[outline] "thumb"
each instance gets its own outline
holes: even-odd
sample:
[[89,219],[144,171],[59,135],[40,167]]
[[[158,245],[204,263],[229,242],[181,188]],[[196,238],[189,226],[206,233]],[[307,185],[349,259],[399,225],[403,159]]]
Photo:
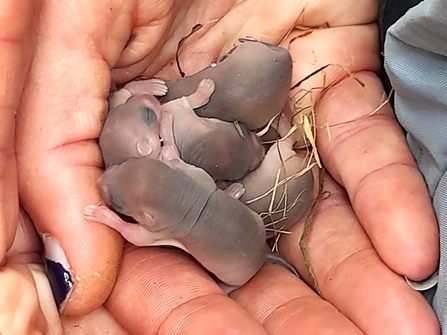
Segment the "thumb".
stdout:
[[117,233],[102,225],[84,221],[81,211],[84,206],[101,201],[96,189],[96,181],[100,175],[102,162],[99,150],[94,139],[98,137],[107,106],[106,102],[110,81],[109,65],[97,53],[98,46],[93,38],[92,25],[84,14],[94,15],[97,24],[107,26],[106,20],[115,18],[102,15],[101,7],[92,2],[78,2],[74,5],[59,1],[45,1],[42,8],[42,19],[38,32],[39,40],[17,117],[17,157],[19,165],[19,188],[23,205],[29,213],[39,232],[45,236],[46,258],[53,260],[48,263],[49,275],[57,300],[66,315],[84,315],[102,305],[113,287],[122,250],[122,240]]

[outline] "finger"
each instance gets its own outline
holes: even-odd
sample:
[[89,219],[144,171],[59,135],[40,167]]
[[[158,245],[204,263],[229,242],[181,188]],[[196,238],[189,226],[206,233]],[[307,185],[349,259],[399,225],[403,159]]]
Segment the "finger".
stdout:
[[[330,174],[347,189],[357,215],[379,253],[386,263],[396,271],[416,280],[423,279],[432,273],[437,266],[438,244],[437,227],[426,190],[405,142],[403,135],[388,105],[373,113],[386,98],[377,78],[370,72],[379,70],[376,27],[372,25],[332,28],[313,31],[310,35],[301,36],[294,32],[288,40],[294,64],[292,84],[307,78],[292,94],[295,113],[307,112],[313,106],[316,117],[317,150]],[[329,64],[327,68],[315,74],[311,74]]]
[[[42,302],[50,302],[46,305],[42,305],[44,312],[41,308],[38,290],[33,272],[26,266],[16,264],[12,264],[2,268],[0,275],[0,285],[3,289],[0,292],[0,329],[0,333],[5,334],[60,334],[60,327],[58,332],[57,326],[58,314],[53,301],[44,300],[46,296],[52,298],[51,290],[43,295]],[[42,270],[40,278],[46,278]],[[50,329],[50,325],[56,328]],[[49,317],[48,321],[45,317]],[[40,287],[40,283],[37,283]]]
[[117,321],[130,333],[134,335],[143,334],[183,334],[228,334],[232,333],[245,334],[266,334],[265,330],[242,308],[224,294],[210,277],[189,257],[179,250],[151,247],[134,249],[125,253],[116,285],[107,302],[106,307]]
[[[53,335],[57,335],[62,334],[62,326],[59,312],[55,303],[53,293],[52,295],[52,290],[45,272],[43,266],[36,264],[28,264],[28,269],[30,270],[36,289],[38,297],[38,302],[41,308],[42,314],[47,326],[47,332],[43,334]],[[31,298],[26,294],[25,300]],[[26,333],[31,334],[32,332]]]
[[[431,308],[420,293],[412,290],[403,279],[392,271],[381,261],[363,230],[350,206],[349,201],[341,187],[328,177],[325,179],[324,192],[330,192],[329,198],[319,201],[312,223],[310,232],[305,241],[309,254],[308,258],[322,296],[357,325],[365,334],[439,334],[439,324]],[[292,234],[283,236],[280,246],[281,252],[296,265],[306,281],[311,282],[299,245],[303,224],[294,227]]]
[[[26,332],[22,334],[34,333],[39,328],[46,329],[45,334],[52,335],[59,335],[62,331],[59,314],[54,299],[53,294],[43,267],[41,257],[41,241],[35,229],[26,212],[21,208],[19,214],[17,228],[13,244],[6,254],[6,263],[0,275],[0,287],[6,288],[13,290],[16,286],[20,288],[15,292],[11,292],[9,297],[0,297],[0,299],[13,299],[4,301],[9,303],[10,311],[6,308],[2,312],[2,316],[6,314],[6,318],[18,312],[25,319],[30,318],[28,326],[25,324],[21,325]],[[8,334],[12,332],[5,332],[0,328],[1,334]],[[18,308],[13,301],[16,301]]]
[[[193,26],[199,24],[204,25],[183,43],[179,53],[180,64],[184,73],[191,74],[196,72],[216,61],[223,54],[230,50],[240,37],[250,36],[267,43],[278,44],[290,33],[295,26],[305,26],[309,27],[358,25],[373,22],[376,16],[377,7],[376,2],[369,0],[356,1],[352,0],[341,3],[335,8],[329,8],[324,1],[297,1],[291,0],[278,2],[250,0],[245,2],[226,1],[214,6],[209,6],[204,10],[198,10],[194,4],[186,10],[181,10],[178,16],[186,18],[179,25],[169,40],[164,44],[156,63],[152,62],[149,58],[132,67],[135,73],[143,73],[147,76],[152,76],[156,73],[163,78],[174,78],[180,76],[177,65],[173,60],[179,41],[190,33]],[[163,69],[159,71],[161,65]]]
[[[120,56],[116,46],[123,20],[118,4],[111,9],[107,2],[78,1],[74,3],[54,0],[45,2],[41,13],[42,21],[38,31],[39,43],[28,78],[18,116],[17,149],[20,171],[20,190],[23,204],[39,231],[53,238],[45,238],[47,257],[50,253],[54,266],[49,273],[53,283],[60,283],[64,291],[57,297],[64,313],[71,315],[86,314],[103,304],[111,290],[115,280],[123,243],[119,234],[100,224],[85,221],[80,211],[87,205],[100,202],[96,182],[101,173],[102,159],[96,142],[107,107],[107,99],[110,83],[110,65],[106,62],[115,60]],[[63,299],[71,293],[70,299]]]
[[105,334],[122,335],[131,335],[123,329],[104,307],[100,307],[88,315],[77,317],[62,316],[61,320],[63,327],[63,335],[101,335]]
[[17,227],[13,243],[12,245],[6,254],[6,259],[7,263],[29,264],[33,263],[38,264],[42,263],[41,256],[42,248],[42,244],[33,224],[25,211],[20,207]]
[[377,16],[377,2],[370,0],[349,0],[340,2],[333,9],[323,0],[306,1],[301,0],[302,11],[301,11],[296,23],[298,26],[313,27],[329,27],[354,26],[366,24],[374,22]]
[[[406,143],[405,138],[396,120],[390,105],[386,104],[371,115],[385,99],[383,95],[383,88],[376,76],[366,72],[356,74],[356,78],[362,82],[364,87],[360,86],[354,79],[347,79],[332,88],[325,94],[316,107],[317,121],[320,131],[317,142],[322,158],[331,174],[346,188],[356,213],[379,255],[392,269],[415,280],[420,280],[430,275],[437,268],[439,248],[438,228],[427,189],[423,179],[417,168]],[[329,128],[329,135],[323,128],[325,124],[341,124]]]
[[370,24],[351,27],[343,27],[314,30],[308,35],[300,31],[295,31],[281,44],[289,50],[294,62],[292,80],[293,87],[299,83],[301,84],[290,92],[295,113],[306,111],[317,103],[323,92],[343,79],[361,71],[380,71],[380,61],[378,55],[379,50],[376,44],[377,36],[377,29],[375,25]]
[[2,25],[2,30],[0,34],[0,66],[2,70],[0,74],[0,112],[2,116],[0,126],[0,247],[0,263],[3,259],[6,251],[12,244],[16,227],[18,207],[17,172],[14,141],[15,125],[15,118],[25,78],[30,64],[31,56],[35,46],[35,37],[34,33],[37,22],[40,1],[28,0],[14,1],[0,0],[0,21]]
[[254,315],[255,319],[263,325],[271,335],[314,334],[364,334],[332,305],[315,294],[306,284],[286,270],[277,265],[268,264],[263,267],[257,275],[253,278],[242,288],[232,293],[232,297],[247,310]]

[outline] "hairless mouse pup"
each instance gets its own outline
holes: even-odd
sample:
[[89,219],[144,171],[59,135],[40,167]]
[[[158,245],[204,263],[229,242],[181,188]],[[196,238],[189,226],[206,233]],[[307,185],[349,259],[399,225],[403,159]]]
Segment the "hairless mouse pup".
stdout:
[[158,155],[161,145],[158,133],[158,127],[160,115],[158,110],[150,108],[154,102],[159,103],[152,95],[162,95],[166,93],[167,88],[164,82],[158,79],[152,79],[142,82],[132,82],[128,84],[122,89],[112,92],[109,96],[109,112],[102,129],[99,139],[99,144],[106,169],[109,165],[120,164],[128,158],[133,157],[147,156],[152,154]]
[[193,109],[207,103],[215,88],[214,82],[209,79],[203,79],[198,84],[197,90],[191,95],[174,100],[162,105],[162,109],[173,115],[174,137],[181,159],[188,163],[202,168],[216,180],[238,180],[242,178],[249,172],[257,168],[265,155],[264,149],[258,137],[247,129],[244,124],[240,124],[239,132],[233,123],[227,122],[214,118],[200,118],[195,114]]
[[239,199],[253,210],[261,215],[264,221],[267,232],[267,238],[274,236],[275,231],[288,230],[302,218],[310,209],[315,199],[318,186],[318,178],[315,178],[317,172],[316,167],[306,170],[308,161],[304,156],[296,153],[293,149],[293,139],[287,138],[276,142],[270,147],[262,163],[257,169],[246,176],[241,182],[246,192]]
[[[174,100],[162,105],[151,94],[154,90],[148,90],[154,82],[158,83],[157,79],[150,79],[130,83],[124,87],[124,93],[120,91],[113,92],[123,96],[122,100],[112,97],[116,107],[112,109],[104,125],[99,142],[106,166],[113,164],[119,164],[129,157],[139,157],[153,154],[160,149],[160,144],[158,124],[161,113],[166,112],[172,115],[174,127],[174,138],[179,151],[181,159],[188,163],[202,168],[216,180],[238,180],[258,167],[264,156],[264,149],[258,137],[247,129],[244,124],[240,124],[240,131],[231,123],[212,118],[199,118],[192,108],[201,106],[207,103],[215,88],[214,82],[209,79],[201,80],[191,95]],[[129,84],[136,94],[126,101],[122,103],[128,96]],[[149,94],[137,94],[146,92]]]
[[192,94],[200,81],[206,78],[212,79],[216,86],[216,90],[206,105],[194,108],[198,116],[217,118],[230,122],[238,121],[245,124],[252,131],[263,127],[276,115],[280,113],[287,103],[289,90],[291,85],[292,69],[292,59],[288,51],[284,48],[248,38],[240,38],[240,43],[219,59],[217,65],[208,67],[195,74],[176,80],[167,80],[168,92],[161,99],[162,103]]
[[107,225],[118,231],[126,240],[138,246],[154,246],[169,245],[178,247],[190,253],[200,263],[226,285],[238,287],[244,284],[261,268],[265,261],[279,263],[298,275],[292,266],[269,250],[265,241],[265,231],[263,222],[259,215],[236,199],[244,192],[238,184],[226,191],[218,189],[212,178],[202,169],[189,165],[181,160],[175,147],[172,131],[172,115],[162,114],[160,125],[160,134],[164,140],[158,159],[148,157],[130,158],[123,163],[108,168],[99,180],[100,192],[105,202],[121,213],[134,218],[139,224],[130,224],[123,221],[111,210],[104,206],[87,206],[84,211],[87,218]]

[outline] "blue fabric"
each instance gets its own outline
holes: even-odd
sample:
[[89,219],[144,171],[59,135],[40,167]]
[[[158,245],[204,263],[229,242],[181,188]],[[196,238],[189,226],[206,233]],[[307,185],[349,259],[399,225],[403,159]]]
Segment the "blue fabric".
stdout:
[[407,132],[407,139],[409,146],[426,181],[433,203],[440,229],[441,249],[441,255],[439,267],[439,280],[437,286],[423,293],[432,305],[440,321],[443,332],[447,332],[447,210],[447,47],[447,0],[425,0],[410,9],[388,29],[385,39],[384,54],[384,65],[391,84],[395,91],[394,105],[397,118]]

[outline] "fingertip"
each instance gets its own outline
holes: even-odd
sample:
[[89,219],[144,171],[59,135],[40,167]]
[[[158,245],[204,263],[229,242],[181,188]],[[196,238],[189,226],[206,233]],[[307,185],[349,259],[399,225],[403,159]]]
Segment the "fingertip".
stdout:
[[154,247],[136,248],[132,246],[126,250],[115,287],[106,303],[106,308],[129,333],[136,334],[156,333],[161,334],[221,334],[226,333],[265,334],[264,330],[253,319],[249,314],[224,294],[201,266],[190,256],[178,249],[172,248]]
[[395,117],[379,79],[374,73],[364,71],[356,74],[355,77],[345,79],[327,91],[317,105],[317,127],[323,128],[317,139],[317,146],[327,169],[335,179],[345,187],[357,216],[382,260],[395,271],[414,280],[419,280],[429,276],[437,268],[439,257],[439,238],[438,227],[426,185],[419,172],[406,142],[405,137]]
[[384,264],[378,256],[352,210],[343,189],[327,176],[325,184],[325,191],[330,191],[330,196],[319,203],[311,225],[311,230],[305,241],[307,256],[303,256],[299,249],[299,241],[303,231],[303,226],[296,226],[291,234],[286,236],[280,245],[280,250],[284,252],[286,256],[292,258],[307,280],[311,282],[310,269],[315,278],[322,296],[356,324],[364,332],[370,334],[383,334],[384,330],[391,334],[438,334],[439,325],[432,309],[419,292],[413,291],[403,279]]
[[[415,166],[399,165],[390,165],[382,170],[376,172],[365,179],[352,200],[353,206],[364,228],[383,261],[396,272],[413,280],[418,281],[428,277],[438,268],[440,246],[438,226],[429,195],[421,176]],[[382,190],[379,193],[373,190]],[[376,213],[372,217],[371,213]]]
[[119,261],[122,254],[123,239],[108,227],[92,224],[91,230],[80,234],[66,233],[58,239],[48,234],[42,235],[45,247],[45,255],[48,275],[56,302],[62,314],[69,316],[80,316],[89,314],[104,303],[112,290],[118,271]]
[[88,314],[100,306],[104,304],[113,288],[117,277],[120,261],[122,254],[123,239],[109,228],[105,227],[108,231],[98,235],[92,234],[96,239],[92,238],[91,243],[86,248],[85,252],[76,257],[76,263],[72,263],[76,270],[75,275],[75,288],[64,310],[65,315],[79,316]]

